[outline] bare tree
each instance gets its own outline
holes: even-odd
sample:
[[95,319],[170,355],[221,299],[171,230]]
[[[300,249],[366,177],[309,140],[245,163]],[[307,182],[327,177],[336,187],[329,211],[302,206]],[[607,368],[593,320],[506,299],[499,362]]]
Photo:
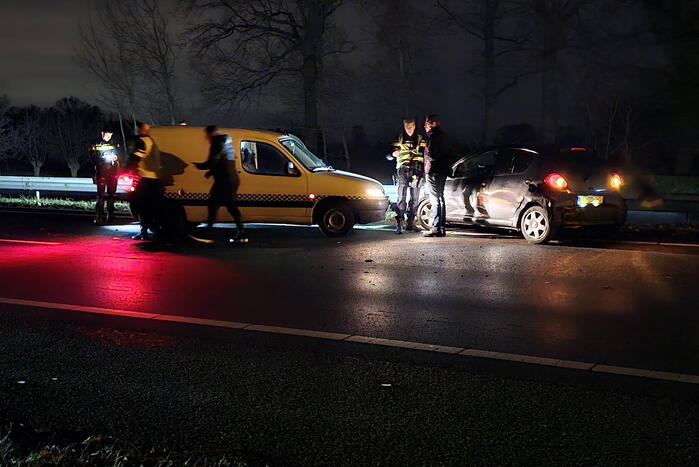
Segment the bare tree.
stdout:
[[524,61],[520,60],[519,54],[523,49],[528,39],[526,35],[519,33],[513,24],[509,24],[507,35],[502,33],[501,23],[513,7],[507,0],[479,0],[459,1],[437,0],[437,4],[446,14],[450,21],[467,35],[482,42],[481,57],[474,67],[468,59],[471,70],[482,75],[483,121],[480,145],[485,145],[490,141],[493,128],[493,113],[497,100],[508,90],[517,85],[520,79],[535,71]]
[[69,169],[72,177],[76,177],[79,170],[88,157],[90,143],[98,135],[102,125],[103,117],[99,108],[90,105],[73,97],[60,99],[52,110],[52,138],[54,145],[60,153]]
[[[400,116],[405,117],[413,116],[416,109],[417,79],[419,75],[418,59],[425,51],[424,42],[430,31],[430,22],[425,20],[425,12],[420,9],[418,2],[411,0],[389,0],[378,2],[374,0],[360,0],[359,4],[368,18],[373,22],[375,42],[384,53],[380,56],[380,64],[371,72],[375,77],[385,75],[387,84],[391,91],[392,101],[397,94],[400,106]],[[390,102],[394,107],[396,102]]]
[[551,143],[555,141],[556,131],[558,124],[558,72],[560,53],[564,50],[572,46],[571,41],[575,32],[574,23],[583,8],[592,4],[598,0],[511,0],[515,7],[513,11],[520,13],[526,18],[531,27],[528,35],[528,42],[527,47],[538,56],[541,68],[542,135],[545,143]]
[[78,63],[99,80],[105,90],[101,96],[102,101],[121,115],[134,115],[144,113],[152,122],[163,118],[171,124],[176,124],[179,105],[176,74],[177,52],[171,24],[168,18],[169,12],[163,11],[156,0],[108,0],[100,6],[80,29],[80,45],[77,52]]
[[47,111],[34,106],[21,109],[21,114],[17,116],[17,120],[13,126],[11,133],[12,135],[11,139],[14,150],[18,158],[26,160],[32,167],[34,176],[40,176],[41,169],[48,158],[50,150],[49,147],[49,117]]
[[8,115],[9,105],[9,98],[5,95],[1,95],[0,98],[0,160],[6,159],[10,156],[12,147],[11,138],[10,119]]
[[197,45],[192,60],[202,79],[204,90],[219,107],[231,108],[245,100],[249,102],[270,84],[286,79],[289,88],[301,91],[303,95],[305,141],[312,150],[318,150],[320,133],[318,110],[320,80],[324,58],[331,54],[345,53],[354,49],[353,45],[330,33],[336,30],[332,18],[344,0],[183,0],[191,13],[200,13],[199,21],[189,28],[190,37]]

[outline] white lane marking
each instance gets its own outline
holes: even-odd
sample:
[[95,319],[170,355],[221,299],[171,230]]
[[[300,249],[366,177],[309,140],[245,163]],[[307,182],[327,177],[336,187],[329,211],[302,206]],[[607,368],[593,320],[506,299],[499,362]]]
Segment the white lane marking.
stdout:
[[57,245],[61,245],[61,243],[55,242],[34,241],[26,240],[4,239],[0,238],[0,242],[11,243],[25,244],[40,245],[49,245],[53,246]]
[[294,328],[260,325],[251,324],[251,325],[244,327],[243,329],[247,330],[280,334],[285,334],[333,340],[344,340],[351,336],[348,334],[337,333],[318,331]]
[[0,304],[5,304],[39,308],[63,310],[86,313],[169,322],[216,327],[308,337],[339,341],[344,341],[450,354],[457,354],[462,356],[511,361],[523,363],[613,374],[694,384],[699,384],[699,375],[694,375],[600,364],[508,353],[397,340],[304,329],[252,324],[219,320],[214,320],[182,316],[145,313],[114,309],[47,302],[0,297]]
[[250,323],[245,323],[217,320],[188,317],[184,316],[156,314],[151,318],[159,321],[174,322],[189,324],[194,324],[208,326],[229,328],[236,329],[242,329],[250,326]]
[[597,365],[591,370],[597,372],[598,372],[650,378],[655,379],[659,379],[699,384],[699,376],[697,375],[680,374],[669,372],[639,369],[607,365]]
[[104,315],[110,315],[136,318],[151,319],[159,315],[152,313],[145,313],[97,307],[66,304],[38,301],[0,297],[0,303],[13,305],[63,310]]

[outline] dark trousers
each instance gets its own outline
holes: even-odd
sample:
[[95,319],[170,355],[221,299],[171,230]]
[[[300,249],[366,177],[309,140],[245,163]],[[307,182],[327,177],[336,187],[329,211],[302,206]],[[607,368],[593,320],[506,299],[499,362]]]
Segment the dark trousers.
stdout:
[[243,225],[240,211],[238,208],[236,202],[238,183],[227,181],[215,181],[211,189],[208,207],[208,221],[207,219],[208,228],[211,229],[216,220],[218,210],[222,206],[226,207],[228,211],[235,221],[238,231],[243,231]]
[[433,220],[432,227],[432,231],[444,230],[446,223],[446,210],[444,194],[445,184],[447,178],[446,174],[434,173],[426,174],[426,190],[430,200]]
[[110,177],[96,180],[97,193],[96,214],[98,219],[102,218],[104,214],[104,207],[106,202],[107,208],[107,217],[111,218],[114,212],[114,206],[118,180],[117,177]]
[[163,196],[163,187],[160,179],[142,178],[138,183],[131,197],[131,205],[135,214],[139,217],[141,225],[141,231],[144,232],[149,229],[155,233],[157,225],[156,220],[157,215]]
[[[398,221],[403,221],[406,214],[408,224],[412,223],[415,218],[419,195],[419,185],[423,174],[406,167],[401,167],[396,172],[398,189],[396,208],[395,209]],[[417,180],[413,181],[413,175],[418,175]],[[408,195],[411,195],[408,201]]]

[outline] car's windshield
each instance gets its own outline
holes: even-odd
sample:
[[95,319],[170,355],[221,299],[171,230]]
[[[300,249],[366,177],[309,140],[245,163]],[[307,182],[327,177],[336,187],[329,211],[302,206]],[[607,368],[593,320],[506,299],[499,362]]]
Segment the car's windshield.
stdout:
[[324,169],[330,168],[320,159],[311,152],[297,136],[290,135],[280,138],[281,144],[300,162],[309,170]]

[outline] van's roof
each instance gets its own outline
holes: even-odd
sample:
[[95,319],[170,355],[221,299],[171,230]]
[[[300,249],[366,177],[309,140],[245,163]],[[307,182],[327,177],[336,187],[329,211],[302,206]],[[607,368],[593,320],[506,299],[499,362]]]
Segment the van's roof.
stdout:
[[[243,136],[247,138],[259,138],[276,140],[280,137],[285,135],[277,132],[255,129],[233,128],[219,127],[218,131],[239,139]],[[205,127],[201,126],[195,126],[175,125],[173,126],[158,126],[150,128],[153,130],[157,130],[158,133],[167,132],[187,132],[201,134],[204,132]]]

